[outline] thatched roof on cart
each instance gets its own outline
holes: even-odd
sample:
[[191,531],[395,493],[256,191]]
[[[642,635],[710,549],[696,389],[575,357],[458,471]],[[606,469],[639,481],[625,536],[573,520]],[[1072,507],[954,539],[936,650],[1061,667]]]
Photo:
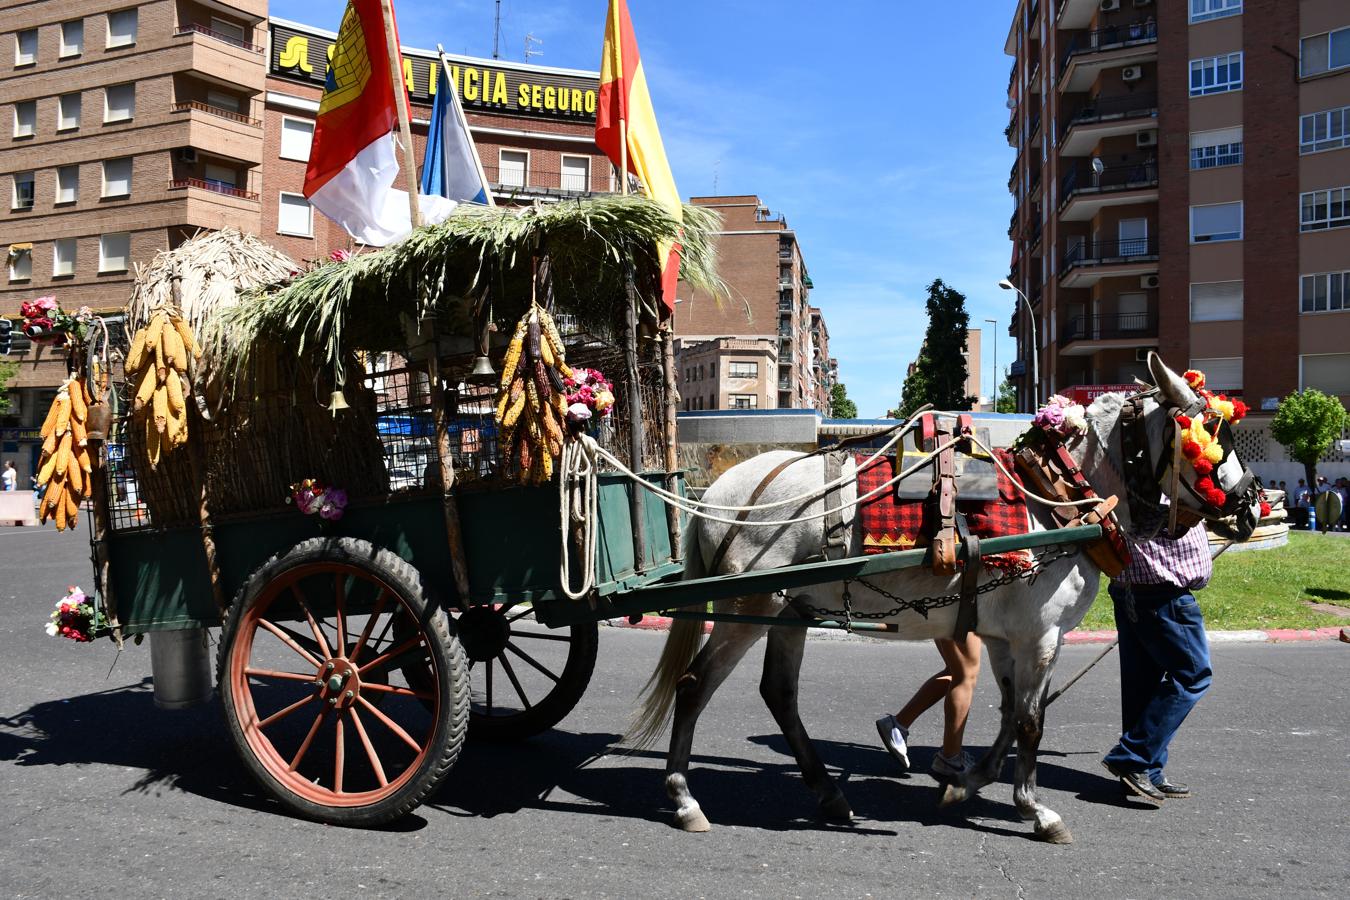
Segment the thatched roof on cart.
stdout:
[[161,250],[150,263],[136,266],[133,291],[126,310],[129,325],[133,331],[148,322],[153,313],[172,302],[174,276],[180,279],[181,312],[196,333],[202,324],[220,310],[237,304],[242,297],[290,277],[299,268],[288,256],[255,236],[228,227],[217,231],[203,231],[171,250]]
[[682,222],[645,198],[615,196],[519,208],[462,207],[442,224],[420,228],[403,241],[384,249],[355,255],[350,260],[325,262],[294,279],[272,285],[256,298],[216,318],[206,332],[213,349],[237,368],[247,367],[253,346],[272,339],[340,374],[351,351],[401,350],[409,344],[406,327],[434,310],[441,335],[467,335],[472,331],[470,300],[487,292],[497,319],[510,322],[530,303],[536,261],[546,253],[551,265],[554,311],[575,316],[579,324],[598,333],[610,331],[626,310],[628,273],[651,309],[659,292],[660,273],[655,248],[658,242],[679,241],[683,247],[681,278],[699,288],[723,297],[726,289],[716,273],[714,236],[721,220],[710,210],[685,205]]

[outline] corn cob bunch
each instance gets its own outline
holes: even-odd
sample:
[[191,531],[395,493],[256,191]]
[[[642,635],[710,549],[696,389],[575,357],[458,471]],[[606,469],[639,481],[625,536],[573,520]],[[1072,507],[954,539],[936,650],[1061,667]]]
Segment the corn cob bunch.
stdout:
[[145,430],[147,456],[152,467],[157,467],[162,452],[169,452],[187,442],[188,434],[186,397],[190,395],[190,383],[187,378],[189,357],[200,358],[202,351],[188,325],[177,313],[167,309],[162,309],[151,317],[149,323],[134,336],[124,367],[128,382],[136,386],[132,406],[135,419]]
[[561,455],[565,430],[566,403],[563,380],[572,374],[566,363],[563,341],[549,313],[536,304],[519,320],[504,360],[495,419],[499,426],[498,445],[518,467],[521,480],[528,484],[545,484],[552,477],[554,460]]
[[44,491],[39,512],[41,523],[53,518],[59,531],[76,525],[80,503],[91,494],[92,464],[88,451],[86,426],[89,406],[92,400],[84,378],[72,376],[62,384],[41,429],[43,441],[37,482]]

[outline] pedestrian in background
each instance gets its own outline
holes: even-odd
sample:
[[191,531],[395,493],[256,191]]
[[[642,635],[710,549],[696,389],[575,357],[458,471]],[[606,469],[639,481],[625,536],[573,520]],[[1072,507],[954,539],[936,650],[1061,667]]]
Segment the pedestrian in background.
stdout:
[[876,720],[876,726],[883,744],[905,772],[909,767],[907,740],[910,728],[919,715],[940,701],[944,701],[944,722],[942,746],[930,765],[931,772],[940,778],[960,778],[973,764],[973,759],[962,749],[964,732],[981,662],[982,640],[971,631],[961,643],[949,638],[936,638],[934,642],[944,661],[945,668],[927,680],[896,715],[885,715]]
[[1310,492],[1304,480],[1299,478],[1292,497],[1292,504],[1286,504],[1293,514],[1295,526],[1301,529],[1306,529],[1310,527],[1308,509],[1311,505],[1310,498]]
[[17,471],[12,460],[7,460],[4,464],[3,474],[0,476],[0,480],[3,484],[3,490],[7,492],[15,491],[17,488]]
[[1105,756],[1102,764],[1119,779],[1125,790],[1158,807],[1166,800],[1190,797],[1191,791],[1183,784],[1171,782],[1165,773],[1169,745],[1185,718],[1208,689],[1213,676],[1203,616],[1193,592],[1206,586],[1213,572],[1206,530],[1201,523],[1174,539],[1165,530],[1151,540],[1131,541],[1131,562],[1110,587],[1119,638],[1122,732],[1118,742]]

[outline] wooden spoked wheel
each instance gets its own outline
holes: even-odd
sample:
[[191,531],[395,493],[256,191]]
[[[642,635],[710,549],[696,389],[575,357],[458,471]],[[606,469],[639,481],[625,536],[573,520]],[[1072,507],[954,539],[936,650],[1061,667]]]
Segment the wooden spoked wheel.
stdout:
[[519,740],[550,729],[564,719],[584,694],[594,669],[598,644],[598,623],[589,622],[552,630],[537,622],[533,606],[520,601],[471,607],[455,617],[457,631],[469,661],[471,690],[470,737],[501,741]]
[[249,580],[232,607],[221,649],[220,686],[231,735],[247,766],[266,789],[291,810],[311,818],[340,825],[367,826],[384,823],[413,809],[440,783],[458,755],[466,731],[469,693],[466,659],[445,613],[429,601],[416,569],[394,554],[353,538],[321,538],[305,542],[266,563]]

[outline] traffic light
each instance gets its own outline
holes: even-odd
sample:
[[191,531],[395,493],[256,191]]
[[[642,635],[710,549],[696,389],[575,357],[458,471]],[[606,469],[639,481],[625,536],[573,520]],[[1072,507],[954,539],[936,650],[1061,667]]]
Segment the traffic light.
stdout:
[[11,353],[13,322],[9,318],[0,317],[0,355],[8,355]]

